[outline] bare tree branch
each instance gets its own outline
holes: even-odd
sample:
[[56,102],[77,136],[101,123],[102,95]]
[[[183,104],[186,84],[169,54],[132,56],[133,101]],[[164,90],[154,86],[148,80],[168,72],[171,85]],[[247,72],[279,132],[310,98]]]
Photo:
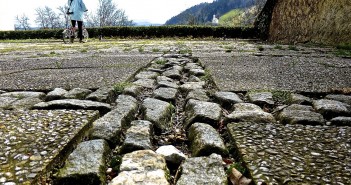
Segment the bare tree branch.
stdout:
[[15,27],[16,31],[18,29],[29,30],[30,28],[29,20],[28,16],[27,16],[24,14],[23,13],[21,17],[18,16],[20,15],[18,15],[15,17],[16,21]]

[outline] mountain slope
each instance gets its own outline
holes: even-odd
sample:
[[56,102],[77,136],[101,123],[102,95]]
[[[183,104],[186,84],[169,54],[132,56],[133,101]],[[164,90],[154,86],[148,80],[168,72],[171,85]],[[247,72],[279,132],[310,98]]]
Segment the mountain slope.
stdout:
[[213,15],[216,15],[216,17],[219,17],[233,9],[239,8],[243,8],[248,7],[254,4],[254,1],[240,0],[215,0],[214,2],[210,3],[202,3],[198,5],[196,5],[184,11],[168,20],[165,24],[167,25],[182,24],[204,24],[209,23],[212,21]]

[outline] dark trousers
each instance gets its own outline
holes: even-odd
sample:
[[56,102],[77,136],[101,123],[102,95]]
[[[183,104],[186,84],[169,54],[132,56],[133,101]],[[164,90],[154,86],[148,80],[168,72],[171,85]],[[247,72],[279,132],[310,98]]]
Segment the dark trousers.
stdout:
[[83,22],[84,21],[80,21],[72,20],[71,19],[72,27],[75,27],[76,26],[76,22],[78,22],[78,36],[81,41],[83,38],[82,30]]

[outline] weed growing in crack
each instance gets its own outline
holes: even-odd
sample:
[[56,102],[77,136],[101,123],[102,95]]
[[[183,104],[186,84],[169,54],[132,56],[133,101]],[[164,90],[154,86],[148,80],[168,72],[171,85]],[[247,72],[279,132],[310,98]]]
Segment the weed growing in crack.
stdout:
[[122,83],[118,83],[113,86],[114,92],[117,94],[121,94],[126,87],[130,87],[132,84],[129,82],[120,82]]
[[289,45],[288,48],[289,50],[298,51],[300,50],[295,46],[293,45]]

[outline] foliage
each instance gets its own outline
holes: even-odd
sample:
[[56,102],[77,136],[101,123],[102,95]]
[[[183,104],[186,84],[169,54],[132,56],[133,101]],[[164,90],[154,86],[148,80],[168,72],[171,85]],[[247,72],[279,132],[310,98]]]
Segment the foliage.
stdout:
[[240,16],[245,12],[241,9],[234,9],[230,11],[223,15],[219,18],[219,25],[226,26],[239,26],[241,25],[241,21],[242,17]]
[[[224,37],[229,38],[256,38],[256,31],[254,28],[244,27],[224,27],[202,26],[156,26],[142,27],[124,26],[122,27],[115,27],[93,28],[87,28],[90,38],[97,38],[101,35],[110,37],[129,38],[153,38],[176,37],[182,37],[203,38],[207,37],[220,38]],[[0,31],[0,40],[11,39],[48,39],[52,38],[57,39],[62,39],[62,29],[48,29],[46,30],[15,31]]]
[[336,46],[336,50],[337,49],[335,52],[336,56],[347,57],[351,57],[351,43],[342,43],[344,44],[340,44]]
[[216,0],[211,3],[202,3],[198,5],[196,5],[182,12],[176,16],[173,17],[165,23],[166,25],[185,24],[189,24],[189,20],[196,20],[198,25],[199,24],[203,24],[210,23],[212,20],[214,14],[218,17],[219,17],[223,15],[233,9],[240,8],[249,7],[253,5],[257,0],[248,1],[246,0]]
[[117,5],[110,0],[99,0],[99,5],[97,11],[86,16],[87,21],[86,22],[86,26],[91,27],[95,27],[116,26],[129,26],[133,25],[133,22],[128,20],[128,18],[125,14],[124,10],[118,9]]

